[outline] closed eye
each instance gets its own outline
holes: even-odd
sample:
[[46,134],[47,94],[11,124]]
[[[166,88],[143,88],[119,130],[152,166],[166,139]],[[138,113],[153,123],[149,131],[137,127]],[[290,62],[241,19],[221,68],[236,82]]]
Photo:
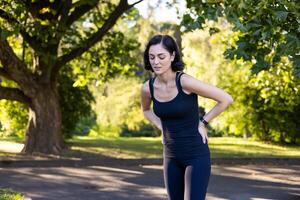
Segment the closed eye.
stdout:
[[[165,59],[167,57],[163,55],[159,55],[158,58],[161,60]],[[150,55],[150,59],[152,60],[155,59],[155,56]]]

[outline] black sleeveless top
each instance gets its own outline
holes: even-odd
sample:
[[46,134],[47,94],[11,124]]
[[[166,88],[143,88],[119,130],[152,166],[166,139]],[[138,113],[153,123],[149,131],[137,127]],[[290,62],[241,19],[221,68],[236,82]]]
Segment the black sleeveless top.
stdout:
[[180,81],[180,78],[183,72],[176,72],[176,83],[178,94],[173,99],[169,101],[163,102],[158,101],[154,96],[154,89],[153,84],[156,77],[150,79],[149,84],[151,96],[153,103],[153,110],[156,115],[161,119],[163,132],[164,156],[171,158],[190,158],[199,156],[203,156],[209,154],[209,150],[207,142],[204,144],[201,136],[198,130],[199,120],[198,101],[197,94],[193,93],[187,94],[183,92]]

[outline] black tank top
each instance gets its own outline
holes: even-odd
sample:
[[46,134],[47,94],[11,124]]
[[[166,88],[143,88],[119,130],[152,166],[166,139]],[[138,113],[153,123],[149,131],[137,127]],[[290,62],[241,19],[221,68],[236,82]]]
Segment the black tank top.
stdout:
[[150,79],[149,84],[151,96],[153,103],[153,110],[156,115],[161,119],[163,131],[164,157],[186,158],[190,158],[199,156],[203,156],[209,154],[209,150],[207,142],[204,144],[201,136],[198,130],[199,120],[198,101],[197,94],[193,93],[187,94],[183,92],[180,81],[180,78],[183,72],[176,72],[176,80],[175,78],[178,94],[172,100],[165,102],[161,102],[154,98],[154,93],[155,93],[153,85],[156,77]]

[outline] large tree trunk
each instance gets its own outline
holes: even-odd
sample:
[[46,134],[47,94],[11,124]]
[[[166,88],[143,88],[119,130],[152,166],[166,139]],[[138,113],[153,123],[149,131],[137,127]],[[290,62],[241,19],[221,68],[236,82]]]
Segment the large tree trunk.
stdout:
[[49,154],[58,154],[64,145],[61,132],[62,124],[61,112],[57,90],[55,86],[51,87],[49,83],[46,85],[40,86],[36,96],[31,99],[31,104],[29,110],[29,118],[24,145],[25,145],[22,151],[24,153],[30,154],[34,152],[37,152]]

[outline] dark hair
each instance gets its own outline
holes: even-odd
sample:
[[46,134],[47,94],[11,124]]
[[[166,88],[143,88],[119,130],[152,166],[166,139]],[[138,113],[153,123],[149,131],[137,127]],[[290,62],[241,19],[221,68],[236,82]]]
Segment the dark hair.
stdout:
[[149,60],[149,50],[152,45],[160,44],[161,43],[164,48],[171,54],[175,51],[175,55],[174,59],[171,64],[171,67],[173,71],[182,71],[184,68],[184,64],[181,58],[181,54],[180,54],[178,46],[174,39],[171,36],[167,35],[160,35],[160,34],[152,37],[149,41],[146,47],[144,54],[144,61],[145,69],[153,71],[152,67]]

